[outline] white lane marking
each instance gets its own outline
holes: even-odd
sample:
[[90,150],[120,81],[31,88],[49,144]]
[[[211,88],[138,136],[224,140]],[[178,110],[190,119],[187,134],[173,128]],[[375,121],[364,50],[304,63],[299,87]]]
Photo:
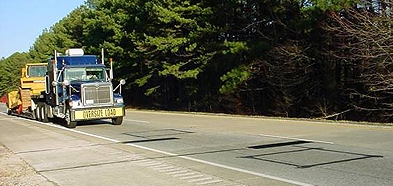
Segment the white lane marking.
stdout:
[[[129,143],[125,145],[127,145],[147,150],[167,155],[174,156],[185,159],[209,165],[227,169],[230,170],[236,171],[253,175],[271,179],[284,182],[302,186],[313,186],[310,184],[304,183],[292,180],[279,177],[256,172],[239,168],[229,166],[211,162],[194,158],[190,157],[163,151],[146,147],[134,144]],[[53,127],[60,129],[69,131],[84,135],[93,137],[105,140],[116,143],[121,143],[121,141],[89,133],[75,130],[76,129],[71,129],[61,126],[50,123],[44,123],[29,119],[21,118],[19,118],[19,119],[37,123]]]
[[197,173],[195,172],[187,172],[189,173],[179,174],[173,175],[173,177],[180,177],[194,175]]
[[128,119],[124,119],[124,120],[133,122],[144,123],[151,123],[149,121],[137,120]]
[[150,162],[153,160],[147,159],[142,159],[137,161],[135,162],[137,163],[141,163]]
[[207,181],[199,183],[196,184],[198,185],[202,185],[211,184],[221,182],[224,180],[217,179],[215,180]]
[[164,169],[157,171],[163,173],[177,172],[183,169],[177,167],[177,168],[168,169]]
[[209,177],[203,177],[205,178],[200,178],[192,180],[187,181],[190,183],[203,181],[212,180],[215,178]]
[[151,169],[159,171],[162,170],[160,171],[170,170],[176,168],[175,166],[166,165],[165,167],[155,167]]
[[223,168],[230,170],[236,171],[253,175],[271,179],[297,185],[302,186],[312,186],[312,184],[309,184],[296,181],[283,178],[279,177],[256,172],[243,169],[229,166],[211,162],[203,160],[193,158],[185,156],[179,156],[182,158],[210,165]]
[[198,175],[194,175],[185,177],[178,178],[182,180],[196,178],[204,177],[204,175],[200,174],[196,174]]
[[171,175],[175,175],[190,172],[188,170],[184,170],[180,169],[179,171],[169,172],[168,172],[165,174]]
[[263,134],[259,134],[259,136],[274,138],[286,139],[295,140],[310,142],[318,143],[333,144],[335,143],[333,142],[322,141],[316,140],[312,140],[299,138],[287,137],[283,136],[267,135]]
[[138,164],[142,166],[153,167],[158,165],[162,165],[162,163],[158,162],[149,162],[140,164]]
[[153,166],[150,168],[157,169],[164,168],[169,166],[171,165],[165,164],[159,164],[155,166]]

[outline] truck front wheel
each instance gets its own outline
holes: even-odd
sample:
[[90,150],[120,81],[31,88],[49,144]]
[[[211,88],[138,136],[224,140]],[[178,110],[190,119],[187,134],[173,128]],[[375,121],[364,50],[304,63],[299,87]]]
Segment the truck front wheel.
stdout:
[[67,109],[67,111],[65,119],[65,124],[67,128],[75,128],[77,124],[77,122],[75,121],[71,121],[71,113],[69,109]]
[[123,121],[123,117],[118,117],[116,118],[112,118],[112,123],[115,125],[121,125]]
[[69,128],[75,128],[77,124],[77,122],[76,121],[72,121],[66,120],[66,127]]

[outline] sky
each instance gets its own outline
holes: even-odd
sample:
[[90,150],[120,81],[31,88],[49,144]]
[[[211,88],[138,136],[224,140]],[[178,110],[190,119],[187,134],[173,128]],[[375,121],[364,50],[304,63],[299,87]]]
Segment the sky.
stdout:
[[28,52],[30,48],[38,37],[42,34],[44,29],[48,29],[63,18],[65,17],[75,9],[81,5],[83,5],[85,0],[0,0],[0,60],[3,56],[6,58],[16,52]]

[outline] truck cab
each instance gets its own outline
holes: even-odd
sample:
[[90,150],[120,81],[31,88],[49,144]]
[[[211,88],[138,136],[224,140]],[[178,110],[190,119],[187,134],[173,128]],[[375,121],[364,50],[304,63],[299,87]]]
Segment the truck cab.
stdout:
[[31,91],[31,95],[40,95],[41,93],[45,88],[44,79],[44,75],[45,77],[47,67],[47,63],[27,63],[23,69],[22,67],[22,73],[20,81],[20,84],[22,89],[27,89]]

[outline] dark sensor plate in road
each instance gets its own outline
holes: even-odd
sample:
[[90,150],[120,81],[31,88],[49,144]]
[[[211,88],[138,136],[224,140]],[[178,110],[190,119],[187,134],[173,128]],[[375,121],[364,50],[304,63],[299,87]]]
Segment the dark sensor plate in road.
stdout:
[[155,138],[157,139],[147,139],[141,140],[125,141],[121,142],[124,143],[136,143],[151,142],[162,141],[173,140],[180,139],[178,138],[157,138],[159,139]]
[[266,144],[260,145],[250,146],[247,148],[254,149],[262,149],[269,148],[280,147],[294,145],[302,144],[313,143],[309,141],[304,141],[298,140],[298,141],[282,142],[278,143]]

